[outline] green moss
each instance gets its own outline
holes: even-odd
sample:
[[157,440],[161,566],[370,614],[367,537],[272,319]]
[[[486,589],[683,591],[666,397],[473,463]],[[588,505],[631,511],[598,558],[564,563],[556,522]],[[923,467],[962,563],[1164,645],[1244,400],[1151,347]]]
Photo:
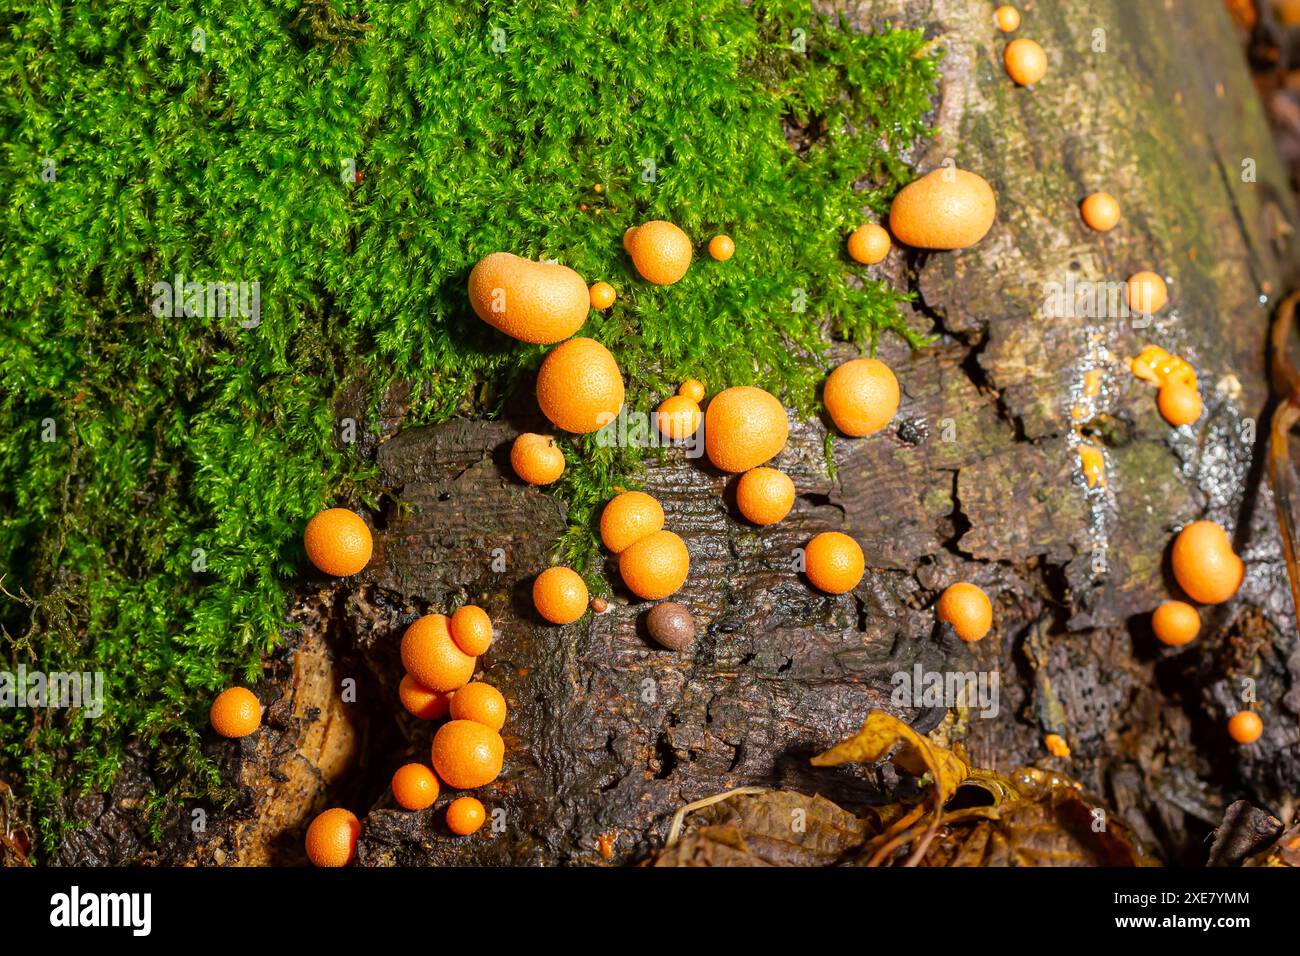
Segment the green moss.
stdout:
[[[344,381],[361,379],[375,396],[396,379],[414,383],[411,425],[496,408],[544,352],[505,340],[472,316],[463,289],[472,262],[495,249],[561,261],[620,290],[619,301],[584,330],[608,344],[625,368],[630,406],[647,411],[689,375],[711,386],[760,383],[805,413],[813,408],[827,331],[865,346],[887,329],[912,339],[897,311],[901,295],[845,261],[842,240],[867,209],[880,213],[908,173],[899,156],[922,132],[935,72],[920,33],[899,30],[865,37],[817,20],[804,4],[671,0],[655,3],[509,3],[207,2],[165,8],[145,0],[45,4],[20,1],[0,15],[5,177],[0,408],[1,563],[8,591],[30,599],[4,604],[1,661],[52,670],[104,670],[109,702],[101,720],[22,710],[0,721],[0,757],[41,820],[48,851],[60,830],[59,795],[110,784],[129,736],[146,740],[166,788],[153,805],[188,796],[220,799],[220,779],[198,748],[212,690],[255,677],[282,630],[285,589],[301,571],[300,528],[324,504],[368,505],[378,496],[371,467],[337,439],[331,399]],[[670,218],[700,243],[718,231],[734,236],[738,254],[725,265],[700,257],[682,282],[664,289],[636,280],[620,244],[625,227],[650,218]],[[616,484],[633,480],[638,451],[598,448],[590,438],[566,441],[571,529],[560,546],[578,566],[592,564],[594,513]],[[162,318],[150,312],[154,284],[180,274],[192,281],[260,282],[261,324],[246,329],[236,316]],[[783,120],[816,133],[792,151]],[[348,162],[363,178],[344,182]]]

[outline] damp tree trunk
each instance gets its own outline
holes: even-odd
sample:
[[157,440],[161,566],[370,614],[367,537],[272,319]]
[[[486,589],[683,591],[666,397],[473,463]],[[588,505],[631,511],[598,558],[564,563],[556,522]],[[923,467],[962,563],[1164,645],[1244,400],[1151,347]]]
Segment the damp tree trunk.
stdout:
[[[328,803],[370,808],[358,859],[364,864],[633,862],[661,844],[673,811],[689,801],[747,784],[820,793],[848,807],[886,798],[896,783],[891,770],[810,767],[809,757],[856,730],[870,707],[889,707],[924,730],[938,725],[945,710],[892,706],[891,674],[914,669],[998,672],[1002,686],[996,719],[972,714],[948,729],[977,765],[1003,770],[1034,763],[1074,776],[1170,861],[1205,862],[1205,837],[1238,796],[1272,807],[1299,788],[1300,653],[1270,491],[1260,477],[1268,398],[1264,339],[1286,277],[1292,202],[1234,32],[1219,2],[1028,4],[1021,30],[1047,49],[1051,71],[1036,91],[1015,88],[1003,73],[988,0],[879,0],[840,8],[861,27],[922,26],[944,52],[933,137],[913,158],[923,172],[949,159],[988,178],[1000,198],[996,226],[977,247],[957,254],[892,255],[892,281],[916,292],[913,324],[940,337],[920,352],[886,339],[879,352],[897,371],[905,395],[894,427],[873,441],[834,440],[835,477],[825,467],[823,422],[796,423],[782,463],[800,491],[789,519],[759,533],[730,516],[724,476],[677,453],[648,462],[642,480],[691,549],[692,574],[677,599],[694,613],[699,635],[688,654],[655,649],[639,624],[647,606],[618,593],[610,611],[565,628],[543,626],[531,608],[530,585],[566,525],[563,501],[513,481],[505,458],[514,433],[541,426],[525,395],[505,419],[403,429],[398,395],[369,443],[391,497],[370,569],[344,586],[313,580],[301,586],[283,649],[269,665],[267,730],[224,757],[244,796],[232,809],[212,812],[205,835],[178,828],[168,857],[206,862],[300,862],[304,821]],[[396,707],[399,633],[415,613],[453,608],[466,600],[488,607],[500,629],[482,674],[509,699],[506,770],[484,801],[504,811],[504,833],[470,841],[449,839],[437,814],[393,811],[387,777],[402,758],[427,761],[430,729]],[[1207,613],[1201,639],[1177,655],[1155,645],[1144,616],[1169,593],[1166,551],[1174,528],[1200,516],[1225,522],[1250,569],[1238,600]],[[1115,317],[1048,316],[1041,307],[1053,284],[1119,281],[1144,268],[1170,276],[1171,306],[1147,329]],[[1130,375],[1124,360],[1152,341],[1188,358],[1206,386],[1207,411],[1193,434],[1177,434],[1158,418],[1153,389]],[[790,568],[791,554],[816,532],[844,530],[863,544],[869,571],[854,594],[817,596]],[[76,813],[91,825],[65,842],[65,861],[129,858],[128,805],[138,784],[127,774],[112,794],[84,798]],[[982,585],[995,599],[995,632],[970,647],[935,629],[930,605],[943,585],[962,578]],[[1253,680],[1266,735],[1246,756],[1221,730],[1246,678]],[[1121,226],[1104,237],[1081,227],[1076,203],[1099,188],[1116,194],[1125,208]],[[1078,441],[1105,449],[1107,485],[1090,493],[1080,476]],[[1074,756],[1050,759],[1041,742],[1047,732],[1064,735]],[[1099,369],[1102,390],[1091,405],[1081,397],[1088,371]],[[358,702],[339,699],[344,677],[356,679]],[[339,408],[365,418],[346,394]]]

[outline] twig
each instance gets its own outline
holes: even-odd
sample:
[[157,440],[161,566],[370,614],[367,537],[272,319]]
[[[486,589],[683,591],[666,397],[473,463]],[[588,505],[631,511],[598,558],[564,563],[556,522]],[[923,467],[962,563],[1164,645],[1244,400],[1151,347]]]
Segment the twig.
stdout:
[[686,815],[695,811],[739,795],[755,795],[768,792],[769,788],[752,786],[737,788],[692,802],[680,808],[674,815],[667,839],[665,843],[665,849],[674,845],[678,838]]

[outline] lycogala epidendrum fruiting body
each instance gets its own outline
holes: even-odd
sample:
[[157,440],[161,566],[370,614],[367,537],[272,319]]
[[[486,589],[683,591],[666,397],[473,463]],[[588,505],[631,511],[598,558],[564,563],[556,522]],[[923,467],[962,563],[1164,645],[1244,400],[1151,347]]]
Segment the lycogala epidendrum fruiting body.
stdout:
[[976,585],[966,582],[958,582],[946,588],[939,600],[936,611],[937,620],[949,623],[960,638],[967,642],[979,641],[988,634],[992,623],[992,605],[984,591]]
[[969,247],[980,241],[991,228],[996,216],[996,199],[990,184],[977,174],[950,166],[935,170],[904,187],[894,198],[890,212],[890,228],[895,238],[904,244],[918,248],[952,250]]
[[730,472],[742,472],[766,463],[784,448],[788,439],[789,423],[786,410],[776,398],[763,389],[751,386],[738,386],[721,391],[709,403],[705,413],[705,443],[708,457],[717,468]]
[[238,738],[250,735],[258,729],[261,721],[262,709],[256,696],[244,687],[232,687],[222,692],[214,701],[210,709],[210,722],[215,731],[223,737]]
[[676,592],[686,580],[690,568],[689,552],[683,540],[672,531],[660,530],[641,538],[621,552],[618,557],[618,569],[624,583],[632,593],[644,599],[655,600],[667,597]]
[[423,686],[433,691],[446,692],[454,690],[466,684],[472,676],[476,658],[463,652],[456,644],[450,632],[448,618],[441,614],[427,614],[412,622],[403,634],[400,646],[401,660],[408,673]]
[[475,721],[454,719],[443,725],[434,736],[431,752],[431,762],[439,778],[450,787],[456,789],[473,789],[491,783],[500,773],[503,767],[504,743],[497,730]]
[[854,539],[840,532],[824,532],[817,535],[806,545],[804,558],[806,575],[814,587],[828,594],[837,595],[853,590],[862,579],[865,569],[865,558],[861,548]]
[[736,482],[736,493],[737,507],[746,520],[756,525],[764,526],[774,524],[784,519],[791,509],[795,499],[795,487],[793,482],[785,473],[770,467],[759,467],[745,472]]
[[1171,554],[1173,572],[1178,584],[1192,600],[1202,604],[1218,604],[1229,600],[1238,590],[1244,577],[1244,564],[1234,552],[1226,531],[1214,522],[1204,520],[1193,522],[1182,529],[1175,539]]
[[317,513],[308,523],[304,532],[304,547],[308,557],[319,570],[332,576],[345,577],[355,574],[362,570],[370,560],[373,545],[370,530],[361,517],[348,509],[332,508]]
[[588,610],[589,592],[581,576],[570,568],[556,566],[545,570],[534,580],[533,595],[535,608],[544,619],[553,624],[566,625],[577,621]]
[[660,285],[670,285],[680,280],[686,273],[692,260],[693,252],[690,240],[682,230],[674,224],[663,220],[653,220],[625,232],[624,244],[638,273],[649,282]]
[[877,359],[863,358],[848,361],[836,368],[829,376],[824,387],[823,400],[827,411],[838,429],[846,435],[856,437],[868,436],[884,428],[893,418],[900,403],[900,391],[897,378],[889,367]]
[[1041,81],[1048,71],[1047,55],[1039,43],[1027,38],[1019,38],[1010,42],[1004,52],[1004,65],[1007,72],[1014,82],[1021,86],[1031,86]]
[[562,476],[566,464],[563,452],[551,437],[534,433],[522,433],[514,441],[510,455],[511,465],[517,476],[526,483],[536,485],[550,485]]
[[354,857],[361,828],[359,819],[347,809],[331,808],[320,813],[309,826],[305,838],[305,846],[308,857],[314,866],[331,868],[346,866]]
[[891,247],[891,239],[888,232],[878,224],[865,224],[857,228],[849,237],[847,244],[847,250],[851,258],[862,264],[876,264],[886,257]]
[[453,639],[459,648],[468,655],[476,657],[488,651],[493,639],[493,628],[491,619],[484,609],[475,605],[466,605],[455,611],[450,620],[449,629]]
[[537,400],[542,411],[555,426],[569,432],[583,434],[597,431],[618,416],[624,400],[624,387],[621,370],[613,356],[601,343],[589,338],[573,338],[553,348],[544,359],[539,370],[536,386]]
[[391,788],[396,802],[405,809],[415,811],[426,809],[436,801],[440,790],[438,779],[431,769],[419,763],[409,763],[399,768],[394,774],[391,781]]
[[599,529],[603,544],[612,552],[618,554],[637,541],[663,528],[665,517],[663,509],[657,499],[642,491],[627,491],[613,497],[602,510]]
[[1121,214],[1119,203],[1111,194],[1104,192],[1097,192],[1088,196],[1081,202],[1080,209],[1081,217],[1087,225],[1095,231],[1104,232],[1110,231],[1118,224]]
[[475,312],[482,320],[505,334],[522,341],[537,344],[552,344],[569,338],[584,324],[591,305],[591,294],[584,280],[573,270],[563,265],[537,262],[504,252],[495,252],[481,259],[471,271],[468,286],[470,302]]

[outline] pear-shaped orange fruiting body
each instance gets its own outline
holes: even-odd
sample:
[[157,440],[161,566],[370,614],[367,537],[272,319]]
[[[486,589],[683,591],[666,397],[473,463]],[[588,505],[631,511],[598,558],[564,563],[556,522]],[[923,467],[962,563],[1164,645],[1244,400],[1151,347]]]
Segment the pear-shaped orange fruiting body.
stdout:
[[505,252],[495,252],[481,259],[471,271],[468,285],[470,302],[476,314],[489,325],[518,340],[538,344],[552,344],[571,337],[585,322],[591,303],[591,295],[585,282],[574,270],[562,265],[537,262]]
[[996,216],[996,198],[988,182],[977,174],[952,167],[945,167],[933,171],[904,187],[893,200],[890,213],[890,229],[894,237],[904,244],[918,248],[951,250],[969,247],[980,241],[991,228]]
[[1233,551],[1226,531],[1214,522],[1202,520],[1191,523],[1180,531],[1174,542],[1171,559],[1174,575],[1180,587],[1195,601],[1202,604],[1217,604],[1228,600],[1236,593],[1244,577],[1244,564]]
[[941,596],[937,606],[937,618],[952,625],[959,638],[966,642],[978,641],[988,634],[992,624],[992,605],[984,591],[976,585],[966,582],[958,582],[948,587]]

